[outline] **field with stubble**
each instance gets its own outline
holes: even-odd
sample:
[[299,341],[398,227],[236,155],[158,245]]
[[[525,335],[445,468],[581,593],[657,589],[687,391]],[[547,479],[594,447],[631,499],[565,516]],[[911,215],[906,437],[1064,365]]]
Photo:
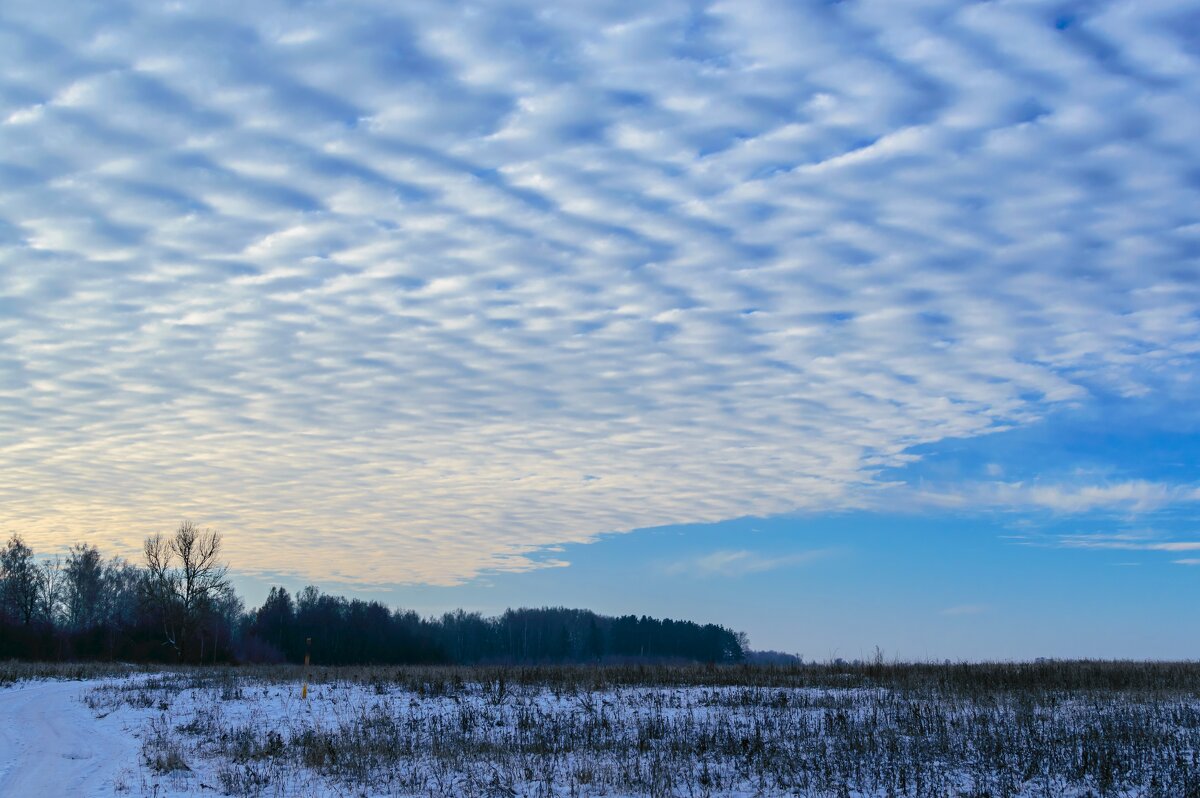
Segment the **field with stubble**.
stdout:
[[157,670],[30,672],[37,679],[83,677],[73,698],[95,719],[136,737],[136,756],[101,794],[284,796],[947,796],[1001,797],[1098,796],[1200,796],[1200,665],[1188,663],[1043,662],[1028,664],[819,664],[781,667],[617,665],[557,667],[313,668],[307,700],[301,698],[302,669],[291,666]]

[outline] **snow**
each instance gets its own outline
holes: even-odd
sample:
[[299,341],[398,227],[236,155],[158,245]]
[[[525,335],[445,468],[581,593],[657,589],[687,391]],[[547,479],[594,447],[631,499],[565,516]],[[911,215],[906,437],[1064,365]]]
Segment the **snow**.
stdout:
[[135,719],[114,715],[98,716],[82,702],[81,695],[91,686],[87,683],[51,681],[25,683],[0,690],[0,792],[6,798],[39,798],[55,796],[111,796],[130,791],[137,774],[139,745],[130,724]]
[[[1179,739],[1173,744],[1144,730],[1141,757],[1193,757],[1200,721],[1200,699],[1192,695],[1143,699],[1117,693],[1103,699],[1061,696],[1033,709],[1033,725],[1017,722],[1018,703],[1003,697],[975,704],[944,695],[940,708],[921,693],[908,697],[882,689],[628,686],[589,690],[486,682],[400,684],[339,679],[313,684],[305,701],[295,681],[197,669],[82,681],[28,681],[0,689],[0,798],[155,796],[159,798],[225,794],[231,790],[271,796],[547,795],[623,797],[616,775],[631,768],[668,769],[678,777],[711,772],[716,786],[696,795],[727,796],[818,794],[780,787],[711,747],[703,754],[688,748],[692,737],[716,743],[721,733],[749,741],[761,731],[769,744],[806,739],[829,744],[828,756],[837,756],[837,723],[890,735],[906,717],[925,724],[935,715],[964,746],[968,735],[1026,731],[1059,725],[1087,736],[1087,730],[1136,729],[1138,717]],[[305,758],[323,750],[318,746],[281,756],[282,747],[303,739],[338,740],[364,753],[362,771]],[[1090,787],[1027,778],[1009,794],[1021,798],[1051,794],[1075,797],[1096,794]],[[969,761],[959,757],[956,765],[926,761],[965,794],[973,790]],[[529,751],[538,740],[565,744],[543,756]],[[881,787],[848,791],[857,798],[887,795]],[[917,742],[902,735],[894,738],[901,751]],[[382,758],[371,759],[377,743],[388,747]],[[154,760],[176,762],[174,769],[150,766]],[[870,716],[881,720],[876,726],[853,724]],[[556,767],[551,781],[538,766]],[[911,748],[910,755],[920,757],[932,749]],[[1146,794],[1116,789],[1113,796]],[[1012,740],[1016,751],[1032,742]],[[594,774],[580,782],[580,769]]]

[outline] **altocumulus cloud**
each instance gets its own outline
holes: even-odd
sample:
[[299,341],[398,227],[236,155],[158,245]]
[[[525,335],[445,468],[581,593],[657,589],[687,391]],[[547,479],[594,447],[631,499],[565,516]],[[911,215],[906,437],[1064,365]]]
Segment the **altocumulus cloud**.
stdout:
[[620,529],[867,503],[875,470],[902,462],[908,447],[1030,421],[1099,390],[1135,397],[1194,369],[1200,344],[1196,278],[1200,94],[1196,3],[1140,1],[1103,3],[821,2],[383,3],[76,3],[9,0],[0,12],[0,522],[46,549],[83,537],[126,551],[187,515],[224,529],[238,569],[291,569],[314,578],[449,584],[485,570],[537,568],[536,550]]

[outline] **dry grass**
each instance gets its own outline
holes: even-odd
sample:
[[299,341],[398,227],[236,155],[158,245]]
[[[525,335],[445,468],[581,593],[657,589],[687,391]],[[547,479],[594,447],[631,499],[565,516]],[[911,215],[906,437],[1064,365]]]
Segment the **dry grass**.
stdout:
[[305,706],[290,698],[301,669],[290,667],[187,669],[110,683],[91,693],[97,708],[127,704],[159,713],[159,748],[175,744],[181,761],[208,761],[221,789],[233,795],[356,794],[443,796],[706,795],[890,796],[1001,798],[1059,796],[1140,796],[1200,798],[1200,666],[1189,663],[1046,662],[1023,665],[810,665],[794,667],[625,666],[514,668],[314,668],[314,700]]
[[93,662],[73,663],[54,663],[11,661],[0,662],[0,686],[33,679],[88,680],[119,677],[157,669],[152,667],[131,665],[119,663],[97,663]]

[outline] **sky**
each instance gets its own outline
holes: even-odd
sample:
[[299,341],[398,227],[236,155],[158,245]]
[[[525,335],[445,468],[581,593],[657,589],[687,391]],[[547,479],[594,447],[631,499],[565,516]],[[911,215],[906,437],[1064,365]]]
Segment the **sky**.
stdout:
[[1200,657],[1200,44],[1200,2],[810,1],[665,2],[72,2],[8,0],[0,9],[0,532],[18,531],[42,554],[83,541],[134,559],[144,537],[190,520],[218,529],[247,598],[260,600],[268,584],[312,584],[431,612],[547,604],[714,620],[748,632],[755,647],[851,658],[878,646],[906,658]]

